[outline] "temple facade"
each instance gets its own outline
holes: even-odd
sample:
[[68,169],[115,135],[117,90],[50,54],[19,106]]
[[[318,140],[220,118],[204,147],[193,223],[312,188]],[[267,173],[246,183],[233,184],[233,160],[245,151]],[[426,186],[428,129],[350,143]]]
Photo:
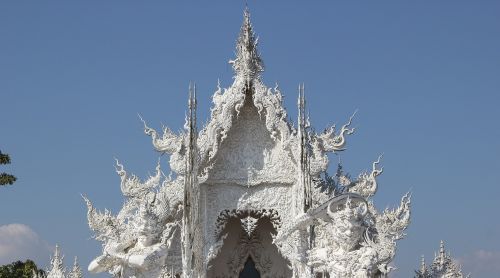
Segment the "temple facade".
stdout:
[[89,225],[97,240],[102,242],[103,250],[89,265],[89,272],[108,272],[115,277],[323,277],[384,277],[394,268],[391,264],[396,252],[396,242],[404,237],[404,231],[410,223],[410,195],[406,194],[395,209],[377,210],[372,199],[378,188],[377,178],[384,170],[379,166],[381,157],[375,160],[368,171],[352,177],[339,164],[335,173],[328,174],[329,155],[345,151],[348,138],[355,130],[351,126],[352,116],[338,129],[335,125],[318,134],[312,128],[307,114],[304,86],[299,86],[298,99],[298,118],[296,124],[289,120],[282,101],[283,96],[278,86],[268,88],[261,80],[264,68],[247,9],[236,45],[236,58],[230,61],[234,70],[234,82],[227,88],[218,87],[212,97],[213,105],[210,118],[205,126],[198,128],[196,86],[190,86],[184,132],[175,133],[166,127],[159,133],[144,122],[144,132],[151,137],[154,149],[159,153],[169,155],[170,175],[164,175],[158,162],[155,175],[143,180],[128,173],[118,160],[116,165],[125,201],[118,215],[107,211],[100,211],[86,198]]

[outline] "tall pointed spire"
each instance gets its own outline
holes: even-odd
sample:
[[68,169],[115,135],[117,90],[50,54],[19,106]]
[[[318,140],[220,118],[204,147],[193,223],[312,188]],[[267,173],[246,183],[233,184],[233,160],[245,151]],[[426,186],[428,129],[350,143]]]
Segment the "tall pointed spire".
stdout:
[[201,260],[199,254],[201,254],[200,248],[199,217],[199,190],[197,184],[197,168],[196,164],[197,142],[196,111],[197,102],[196,97],[196,84],[189,85],[189,98],[188,103],[189,113],[186,124],[188,138],[187,145],[187,156],[185,160],[184,196],[182,228],[182,242],[183,246],[182,253],[183,277],[199,277],[201,271]]
[[63,268],[63,257],[65,257],[61,255],[59,248],[60,247],[56,244],[54,255],[52,258],[51,263],[52,268]]
[[446,254],[445,253],[445,245],[443,240],[441,240],[440,243],[439,260],[441,265],[443,265],[445,261]]
[[82,271],[78,263],[78,261],[77,257],[75,257],[73,267],[71,271],[69,272],[68,277],[69,278],[82,278],[83,276]]
[[295,203],[296,214],[305,213],[312,205],[312,194],[310,170],[309,138],[308,135],[308,120],[306,115],[306,111],[305,88],[304,84],[300,84],[298,90],[299,90],[298,105],[298,123],[297,136],[299,139],[299,152],[300,158],[299,163],[299,167],[297,188],[295,194],[296,198]]
[[47,275],[47,278],[64,278],[65,276],[65,271],[63,263],[64,255],[63,257],[60,253],[59,247],[60,246],[56,245],[54,255],[51,259],[51,265]]
[[256,38],[251,24],[249,11],[247,6],[244,12],[244,18],[236,46],[236,59],[228,61],[231,63],[236,74],[235,78],[240,78],[244,80],[248,83],[253,79],[258,78],[260,73],[264,71],[264,66],[257,49],[258,39]]
[[423,275],[427,274],[426,273],[426,268],[425,259],[423,255],[421,256],[421,260],[420,273]]

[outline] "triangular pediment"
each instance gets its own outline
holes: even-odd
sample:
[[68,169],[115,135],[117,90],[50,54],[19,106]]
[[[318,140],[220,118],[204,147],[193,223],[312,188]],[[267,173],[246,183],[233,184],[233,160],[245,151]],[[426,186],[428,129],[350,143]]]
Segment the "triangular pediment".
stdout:
[[[210,159],[212,163],[207,173],[207,183],[230,183],[248,186],[273,183],[290,184],[295,181],[295,164],[283,141],[278,139],[285,135],[273,129],[269,129],[267,123],[272,117],[278,122],[283,119],[276,118],[268,108],[266,104],[262,102],[252,89],[242,94],[243,99],[235,105],[233,110],[228,109],[228,118],[223,118],[231,124],[224,125],[217,144],[215,155]],[[208,123],[207,128],[217,125],[215,123]],[[203,138],[203,134],[208,134],[205,128],[200,138]],[[287,126],[286,122],[280,123]],[[212,121],[217,120],[212,117]]]

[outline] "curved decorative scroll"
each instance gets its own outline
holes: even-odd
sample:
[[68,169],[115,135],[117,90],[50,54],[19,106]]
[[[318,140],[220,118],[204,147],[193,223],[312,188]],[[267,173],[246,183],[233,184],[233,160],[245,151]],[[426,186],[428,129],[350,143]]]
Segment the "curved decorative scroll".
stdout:
[[139,114],[139,117],[142,122],[144,126],[144,133],[148,135],[152,138],[152,142],[154,147],[157,151],[166,153],[171,154],[180,151],[182,145],[184,140],[183,135],[177,135],[167,127],[163,127],[163,135],[160,137],[157,132],[157,131],[152,128],[148,127],[146,123]]
[[345,150],[346,140],[346,135],[351,135],[355,132],[355,128],[350,128],[351,124],[356,112],[350,117],[348,122],[341,127],[340,131],[336,134],[336,125],[334,125],[329,128],[322,133],[317,136],[320,142],[322,147],[325,152],[332,152],[341,151]]
[[364,172],[359,175],[357,180],[349,186],[349,192],[355,192],[359,194],[365,198],[369,198],[376,194],[378,186],[376,178],[383,173],[383,167],[377,170],[377,166],[380,162],[382,155],[380,155],[377,160],[378,161],[373,162],[372,167],[372,171],[369,173]]
[[159,185],[162,174],[159,161],[156,167],[156,175],[149,177],[145,182],[141,182],[139,178],[135,175],[127,176],[127,172],[124,170],[124,166],[116,159],[116,173],[120,176],[121,182],[121,190],[124,196],[128,197],[132,197],[139,198],[146,195],[152,189]]

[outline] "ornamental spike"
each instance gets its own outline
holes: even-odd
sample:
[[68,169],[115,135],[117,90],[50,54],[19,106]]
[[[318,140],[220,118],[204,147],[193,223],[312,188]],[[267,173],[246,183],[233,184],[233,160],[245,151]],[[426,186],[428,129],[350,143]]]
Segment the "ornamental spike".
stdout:
[[197,91],[196,87],[196,83],[194,83],[193,86],[193,101],[192,99],[194,108],[195,110],[197,107],[197,99],[196,92],[197,94],[196,90]]
[[444,264],[445,259],[446,255],[445,250],[445,245],[443,240],[441,240],[440,243],[440,248],[439,255],[440,263],[443,264]]
[[421,257],[421,266],[420,270],[421,274],[425,274],[426,270],[425,259],[423,255]]
[[188,108],[190,109],[192,105],[191,101],[192,99],[192,84],[190,81],[188,89]]
[[254,79],[259,77],[260,72],[264,72],[264,66],[257,49],[258,40],[255,36],[250,19],[250,14],[247,7],[244,12],[244,17],[239,36],[237,40],[236,49],[236,58],[229,61],[236,73],[235,78],[238,79],[243,79],[247,83]]

